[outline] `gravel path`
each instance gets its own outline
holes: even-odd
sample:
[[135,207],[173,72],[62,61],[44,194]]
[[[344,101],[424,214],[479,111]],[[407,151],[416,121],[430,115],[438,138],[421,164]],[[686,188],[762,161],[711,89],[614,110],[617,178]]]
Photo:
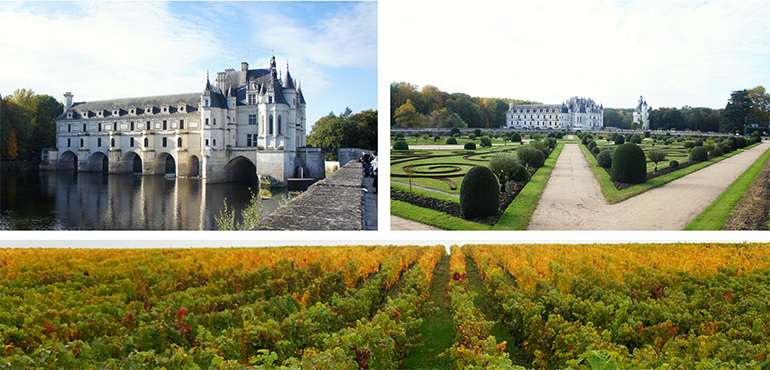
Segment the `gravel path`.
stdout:
[[417,230],[422,231],[440,231],[444,229],[442,229],[431,226],[414,221],[402,218],[397,216],[391,215],[391,230],[406,231],[413,231]]
[[764,142],[758,146],[678,179],[660,187],[648,191],[610,206],[601,193],[599,185],[592,173],[586,160],[577,144],[566,144],[558,159],[528,226],[528,230],[682,230],[706,208],[739,176],[749,168],[770,146],[770,142]]

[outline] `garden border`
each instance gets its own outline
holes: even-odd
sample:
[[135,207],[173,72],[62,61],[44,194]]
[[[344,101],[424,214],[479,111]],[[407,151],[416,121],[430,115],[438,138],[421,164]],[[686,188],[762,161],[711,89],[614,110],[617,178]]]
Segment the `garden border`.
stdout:
[[615,204],[627,199],[663,185],[701,169],[743,152],[760,144],[756,143],[739,150],[736,150],[722,156],[698,163],[668,174],[650,179],[644,183],[635,185],[623,190],[617,190],[611,180],[610,182],[610,176],[604,168],[598,166],[596,159],[590,152],[585,145],[581,144],[579,146],[595,178],[600,186],[602,195],[609,204]]
[[[545,186],[554,168],[556,162],[564,146],[564,142],[557,142],[557,146],[547,159],[544,165],[532,177],[524,188],[503,213],[497,223],[493,226],[481,224],[448,215],[442,212],[427,209],[396,200],[391,200],[391,214],[400,217],[447,230],[525,230],[539,201]],[[418,189],[421,195],[431,196],[424,193],[436,193],[426,190]],[[396,189],[404,185],[391,184],[391,186],[397,185]],[[459,202],[458,197],[454,200]],[[433,197],[437,199],[444,199],[437,197]]]

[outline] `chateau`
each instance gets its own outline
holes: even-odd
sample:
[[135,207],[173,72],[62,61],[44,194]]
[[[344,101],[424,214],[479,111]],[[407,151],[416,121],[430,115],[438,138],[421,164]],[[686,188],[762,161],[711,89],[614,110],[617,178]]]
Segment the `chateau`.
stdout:
[[318,148],[306,148],[306,103],[301,89],[289,72],[288,64],[284,75],[280,78],[273,55],[268,69],[249,69],[248,63],[242,62],[240,70],[229,69],[218,73],[212,85],[208,77],[203,92],[73,103],[73,94],[66,93],[64,111],[57,121],[57,147],[43,154],[42,170],[106,171],[112,173],[140,172],[145,176],[172,172],[179,176],[202,177],[209,183],[231,181],[257,174],[262,178],[269,178],[279,186],[285,185],[286,179],[294,177],[324,177],[323,155]]
[[506,117],[507,127],[518,129],[548,129],[571,130],[598,130],[603,128],[603,105],[597,105],[592,99],[573,97],[560,105],[556,104],[530,105],[515,105],[511,102]]
[[649,117],[649,108],[645,100],[640,96],[638,104],[633,114],[633,122],[638,124],[638,127],[644,130],[650,130]]

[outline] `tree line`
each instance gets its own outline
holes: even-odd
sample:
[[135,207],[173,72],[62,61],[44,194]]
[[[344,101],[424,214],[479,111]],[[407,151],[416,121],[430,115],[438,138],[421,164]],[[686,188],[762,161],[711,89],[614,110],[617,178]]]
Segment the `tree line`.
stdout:
[[515,99],[472,97],[464,93],[447,93],[432,85],[427,85],[422,88],[406,82],[392,82],[390,86],[391,112],[391,127],[429,127],[450,128],[454,127],[465,128],[498,128],[506,126],[506,114],[511,100],[516,104],[539,104],[531,101]]
[[56,120],[62,113],[63,105],[50,95],[37,95],[32,90],[22,89],[17,89],[13,94],[0,98],[0,160],[13,160],[40,161],[42,148],[55,147],[56,143]]
[[336,116],[333,111],[326,116],[321,118],[312,126],[310,135],[307,138],[307,143],[313,146],[323,148],[327,160],[337,160],[337,149],[342,148],[359,148],[376,150],[377,146],[377,134],[378,110],[366,110],[353,114],[349,107],[345,111]]

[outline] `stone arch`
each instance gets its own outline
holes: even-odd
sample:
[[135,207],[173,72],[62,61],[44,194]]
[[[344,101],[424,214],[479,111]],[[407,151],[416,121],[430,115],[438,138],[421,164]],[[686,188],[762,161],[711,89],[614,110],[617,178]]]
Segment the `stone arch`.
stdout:
[[200,165],[200,161],[198,157],[194,155],[189,156],[188,172],[188,176],[196,177],[200,177],[201,176]]
[[160,152],[155,156],[153,165],[155,174],[177,174],[177,160],[171,153],[167,152]]
[[256,166],[252,160],[243,156],[238,156],[229,161],[224,168],[224,177],[229,181],[249,180],[257,177]]
[[78,158],[75,152],[67,150],[59,156],[58,165],[58,170],[72,170],[77,171],[78,165]]
[[87,171],[92,172],[97,172],[108,173],[108,161],[109,163],[108,156],[104,153],[99,151],[95,151],[97,152],[92,153],[88,160],[88,166]]
[[123,154],[118,164],[118,173],[134,173],[143,174],[143,169],[142,159],[138,152],[130,151]]

